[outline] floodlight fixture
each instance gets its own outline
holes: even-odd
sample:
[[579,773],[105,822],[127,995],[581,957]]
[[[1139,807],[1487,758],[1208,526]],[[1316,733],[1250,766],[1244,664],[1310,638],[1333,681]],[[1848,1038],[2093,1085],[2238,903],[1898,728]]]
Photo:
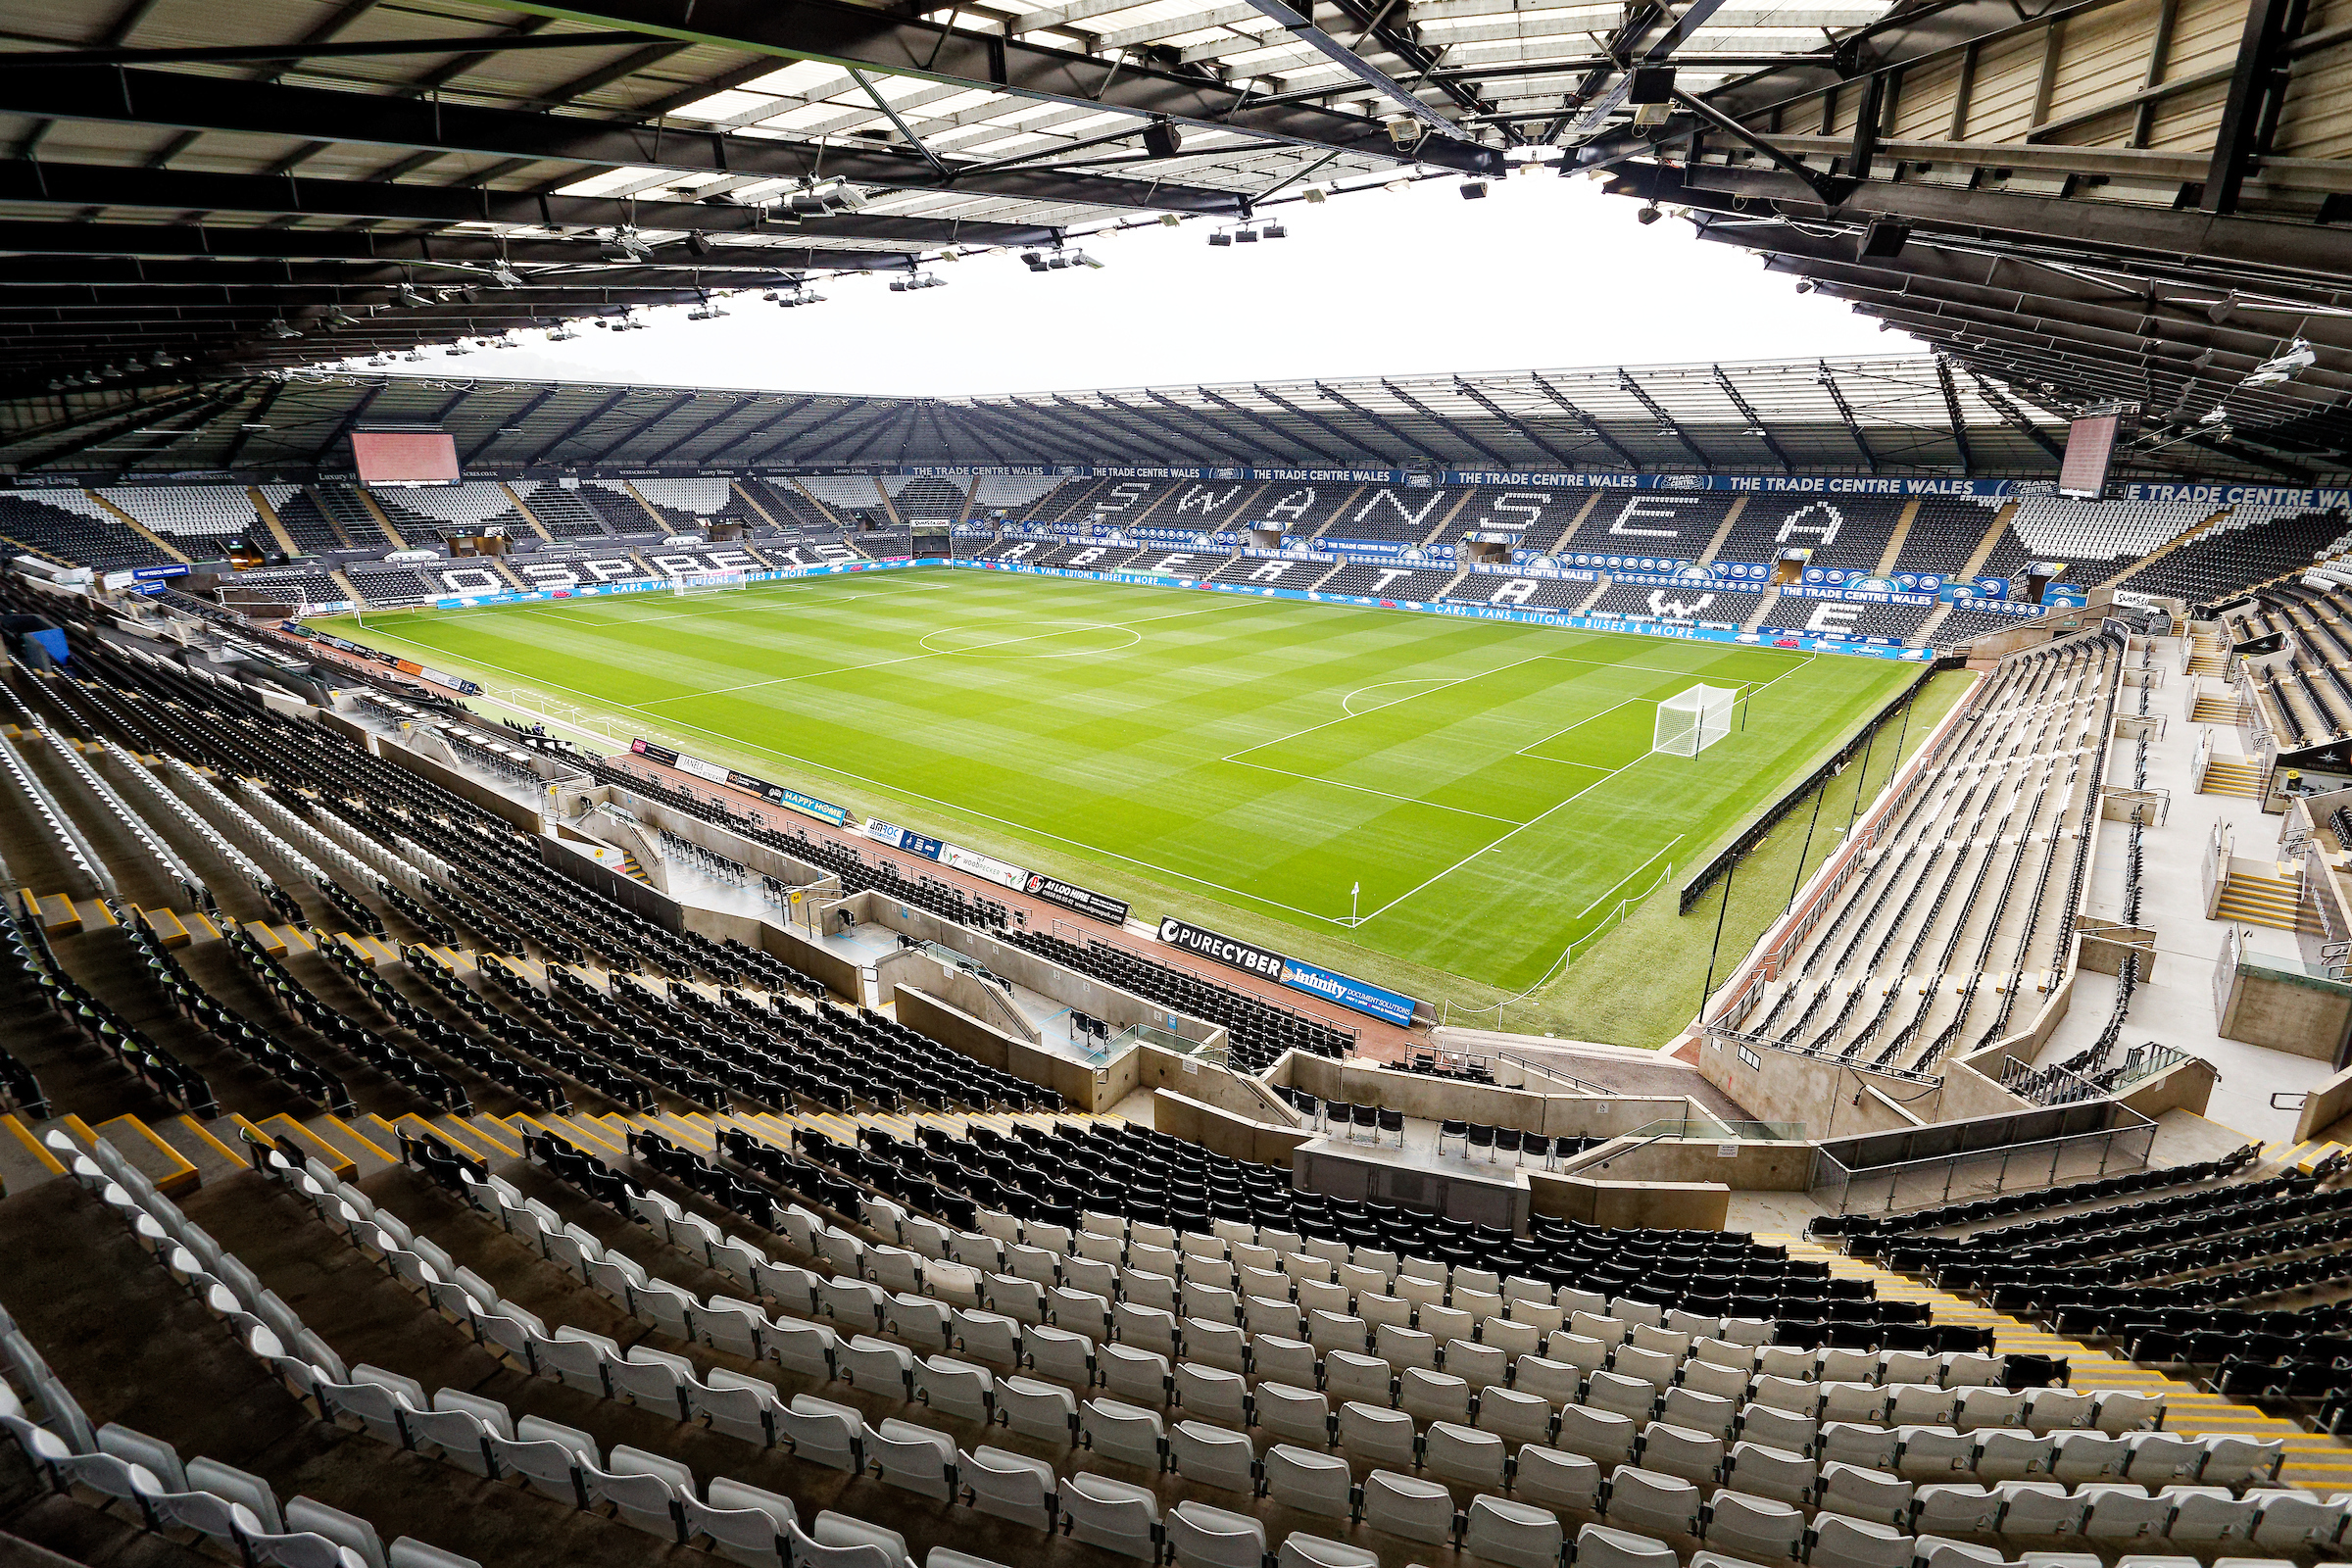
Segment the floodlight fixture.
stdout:
[[396,287],[395,303],[404,308],[424,308],[432,303],[408,283],[404,281]]
[[269,321],[266,329],[271,337],[283,340],[300,338],[304,335],[281,317]]
[[1467,180],[1459,186],[1459,195],[1464,200],[1478,200],[1486,198],[1489,192],[1487,184],[1480,180]]
[[1663,215],[1656,203],[1652,202],[1644,205],[1637,214],[1638,221],[1645,225],[1655,223]]

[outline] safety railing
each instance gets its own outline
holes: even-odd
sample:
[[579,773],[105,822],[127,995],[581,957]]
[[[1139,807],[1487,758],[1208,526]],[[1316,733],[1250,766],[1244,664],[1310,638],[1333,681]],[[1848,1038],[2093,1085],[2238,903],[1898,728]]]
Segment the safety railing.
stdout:
[[1886,1212],[2136,1169],[2147,1164],[2157,1123],[2118,1103],[2107,1126],[2062,1136],[1960,1150],[1944,1154],[1852,1169],[1826,1149],[1816,1151],[1810,1197],[1833,1212],[1872,1211]]

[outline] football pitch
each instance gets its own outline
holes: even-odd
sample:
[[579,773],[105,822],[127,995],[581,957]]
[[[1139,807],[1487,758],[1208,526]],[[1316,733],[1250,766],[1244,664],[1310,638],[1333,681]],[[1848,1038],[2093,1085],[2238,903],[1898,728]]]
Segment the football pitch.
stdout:
[[[1918,673],[1889,662],[1210,593],[930,567],[819,577],[689,597],[653,593],[436,612],[383,612],[322,622],[337,632],[482,681],[493,696],[525,690],[611,714],[631,731],[927,833],[1130,899],[1147,922],[1168,911],[1411,989],[1435,972],[1511,994],[1538,982],[1624,899],[1686,873]],[[1656,703],[1700,682],[1743,692],[1732,734],[1692,759],[1651,753]]]

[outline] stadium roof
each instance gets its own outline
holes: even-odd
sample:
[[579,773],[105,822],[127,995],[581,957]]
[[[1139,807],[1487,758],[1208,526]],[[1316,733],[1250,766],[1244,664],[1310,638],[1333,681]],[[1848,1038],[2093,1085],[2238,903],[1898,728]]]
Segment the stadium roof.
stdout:
[[[469,471],[547,466],[668,466],[682,471],[771,465],[1012,464],[1201,466],[1415,466],[1475,470],[2048,475],[2066,433],[2054,416],[1961,365],[1916,356],[1171,387],[938,399],[367,374],[302,374],[120,400],[101,415],[0,431],[0,461],[24,471],[347,468],[349,431],[364,426],[447,428]],[[2172,472],[2142,460],[2138,472]]]
[[964,0],[927,10],[847,0],[53,0],[18,11],[0,57],[0,391],[71,417],[85,384],[186,387],[207,377],[480,334],[842,269],[910,269],[947,246],[1045,245],[1107,222],[1235,220],[1270,205],[1398,176],[1489,175],[1526,160],[1690,212],[1706,239],[1747,246],[2054,409],[2135,402],[2155,442],[2290,478],[2339,466],[2352,426],[2352,26],[2302,0],[2053,0],[2030,15],[2008,0],[1759,6],[1735,0],[1542,5],[1510,0]]

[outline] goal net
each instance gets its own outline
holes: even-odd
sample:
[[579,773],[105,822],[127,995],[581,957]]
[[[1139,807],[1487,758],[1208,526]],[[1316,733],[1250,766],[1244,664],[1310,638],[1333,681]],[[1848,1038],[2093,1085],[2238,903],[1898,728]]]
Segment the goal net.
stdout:
[[1691,758],[1729,734],[1738,694],[1737,689],[1717,688],[1701,684],[1657,703],[1652,751]]
[[674,592],[678,597],[747,587],[750,582],[750,575],[742,571],[697,573],[673,577]]

